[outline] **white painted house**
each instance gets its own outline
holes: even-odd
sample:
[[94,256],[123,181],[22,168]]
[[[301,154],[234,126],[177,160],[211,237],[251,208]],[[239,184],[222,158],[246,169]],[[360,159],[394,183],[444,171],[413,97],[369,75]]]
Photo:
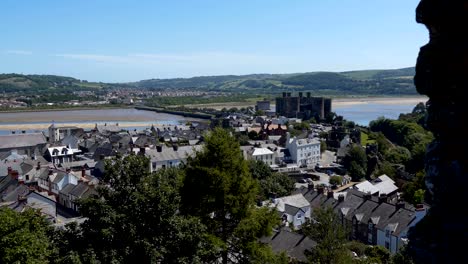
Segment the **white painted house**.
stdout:
[[57,146],[53,147],[49,147],[45,155],[46,159],[47,159],[54,164],[60,164],[66,162],[70,162],[74,161],[74,156],[77,154],[82,152],[78,149],[74,149],[66,146]]
[[386,225],[380,228],[377,228],[377,245],[380,245],[388,249],[392,254],[396,254],[402,246],[406,245],[408,241],[408,233],[409,229],[417,224],[425,216],[427,212],[427,208],[418,208],[414,210],[399,209],[390,219]]
[[292,161],[299,165],[306,166],[315,166],[320,160],[321,155],[320,151],[320,147],[321,143],[318,139],[314,138],[297,139],[296,137],[292,138],[291,139],[290,134],[288,131],[286,142],[286,147],[289,151]]
[[[188,157],[195,155],[196,151],[201,151],[203,145],[194,145],[196,146],[191,146],[171,147],[163,147],[159,146],[155,149],[144,148],[145,154],[150,160],[150,171],[152,172],[164,168],[177,167],[187,160]],[[141,149],[135,148],[133,152],[140,153]]]
[[307,219],[310,219],[311,211],[310,203],[306,200],[302,194],[293,195],[282,197],[274,199],[270,206],[275,207],[278,211],[282,213],[282,217],[283,221],[294,226],[294,228],[298,228],[305,223]]

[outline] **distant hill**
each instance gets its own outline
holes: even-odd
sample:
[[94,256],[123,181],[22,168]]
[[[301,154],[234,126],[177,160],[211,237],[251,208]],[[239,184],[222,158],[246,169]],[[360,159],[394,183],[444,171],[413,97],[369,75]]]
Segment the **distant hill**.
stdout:
[[88,90],[93,90],[106,88],[125,87],[158,90],[196,89],[203,91],[235,92],[265,94],[279,93],[285,90],[302,91],[310,91],[316,94],[339,95],[345,93],[351,95],[407,95],[416,94],[413,82],[415,69],[413,67],[391,70],[370,70],[339,72],[320,72],[285,74],[263,74],[239,75],[206,76],[187,78],[161,79],[152,79],[129,83],[93,83],[80,80],[74,78],[49,75],[0,74],[0,92],[23,92],[27,93],[34,92]]

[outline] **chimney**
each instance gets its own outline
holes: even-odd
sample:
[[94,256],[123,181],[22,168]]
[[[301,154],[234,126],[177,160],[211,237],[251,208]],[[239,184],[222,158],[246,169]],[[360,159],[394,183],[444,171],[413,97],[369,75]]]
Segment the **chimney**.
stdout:
[[66,173],[69,174],[70,174],[71,170],[70,168],[66,168]]
[[301,92],[299,92],[299,97],[302,98],[303,97],[303,93]]
[[405,207],[405,203],[401,201],[397,203],[395,208],[397,212],[399,209],[404,209]]
[[18,176],[18,182],[20,185],[24,185],[25,181],[24,183],[24,179],[21,175],[19,178]]
[[324,186],[319,186],[317,187],[317,191],[319,194],[323,194],[324,192]]
[[341,202],[339,203],[344,202],[345,196],[343,194],[339,194],[338,197],[338,202]]
[[172,146],[174,151],[177,151],[178,149],[178,145],[177,144],[173,144],[173,146]]
[[53,169],[49,168],[48,176],[49,175],[53,175]]
[[307,92],[307,98],[310,98],[311,96],[311,92]]
[[162,145],[157,145],[156,148],[157,152],[162,152]]
[[139,155],[140,154],[141,155],[145,155],[145,147],[140,147]]
[[26,198],[28,197],[24,196],[18,194],[18,202],[24,202],[28,199]]
[[366,200],[370,200],[372,196],[370,192],[366,193],[365,193],[363,197],[365,201]]
[[85,177],[86,173],[86,171],[85,167],[82,167],[81,174],[82,177]]
[[41,162],[39,160],[37,163],[36,170],[40,170],[41,166]]
[[387,202],[387,195],[383,193],[379,196],[378,200],[380,204],[386,202]]
[[332,191],[328,191],[327,194],[327,198],[333,198],[334,194],[333,196],[334,192]]

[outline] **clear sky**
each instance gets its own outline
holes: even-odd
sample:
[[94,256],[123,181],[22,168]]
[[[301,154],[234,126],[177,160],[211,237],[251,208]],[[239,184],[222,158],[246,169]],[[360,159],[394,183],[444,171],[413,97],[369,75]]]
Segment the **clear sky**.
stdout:
[[81,0],[77,1],[59,0],[0,0],[0,73],[49,74],[61,75],[94,81],[117,82],[156,78],[186,77],[208,75],[263,73],[280,73],[398,68],[414,66],[419,48],[427,42],[429,36],[423,25],[415,24],[415,8],[420,0],[160,0]]

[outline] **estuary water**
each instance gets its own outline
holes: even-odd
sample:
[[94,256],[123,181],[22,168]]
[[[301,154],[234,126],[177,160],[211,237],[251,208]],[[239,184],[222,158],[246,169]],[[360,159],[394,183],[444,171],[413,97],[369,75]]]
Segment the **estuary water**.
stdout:
[[[332,110],[339,115],[343,116],[346,120],[353,121],[357,124],[365,126],[368,126],[370,121],[375,120],[380,117],[384,116],[383,117],[391,119],[398,119],[400,113],[410,113],[417,104],[417,101],[404,100],[400,101],[385,102],[377,101],[373,101],[349,104],[339,104],[333,105]],[[424,102],[425,103],[428,99],[421,98],[420,102]]]
[[[161,113],[130,108],[113,109],[78,110],[60,111],[17,112],[13,113],[0,113],[0,134],[9,134],[15,131],[15,133],[44,131],[47,135],[47,128],[53,123],[58,126],[62,125],[71,126],[78,126],[87,129],[93,128],[96,124],[116,124],[128,130],[139,129],[143,129],[152,126],[179,125],[184,124],[189,121],[194,122],[200,121],[199,119],[183,117],[183,116]],[[411,112],[418,102],[426,102],[427,98],[421,97],[407,98],[366,98],[334,99],[332,102],[332,110],[346,119],[361,125],[367,126],[369,122],[382,116],[393,119],[397,119],[400,113],[407,113]]]
[[47,135],[47,128],[52,124],[59,126],[77,126],[86,129],[91,129],[97,124],[108,124],[113,125],[117,124],[121,127],[128,130],[139,129],[144,129],[153,125],[158,126],[186,124],[188,121],[195,122],[200,120],[198,119],[163,113],[159,113],[151,111],[139,110],[131,108],[120,108],[116,109],[75,110],[63,111],[48,111],[26,112],[0,113],[0,135],[9,134],[14,131],[15,133],[44,131]]

